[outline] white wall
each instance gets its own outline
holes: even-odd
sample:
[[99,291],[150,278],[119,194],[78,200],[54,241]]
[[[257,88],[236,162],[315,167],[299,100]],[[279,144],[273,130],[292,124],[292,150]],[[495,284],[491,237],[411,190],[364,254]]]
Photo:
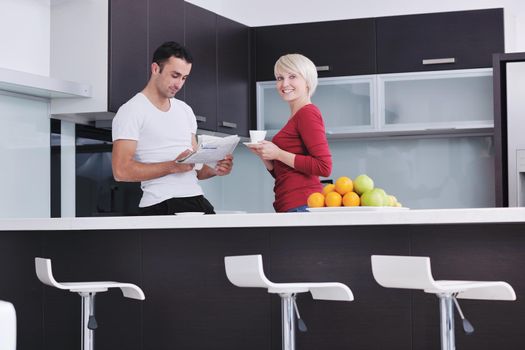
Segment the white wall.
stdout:
[[0,0],[0,45],[1,49],[0,58],[0,67],[15,70],[46,76],[49,76],[50,68],[50,0]]
[[72,114],[90,112],[107,112],[108,64],[108,0],[92,0],[60,1],[54,0],[51,9],[51,60],[50,75],[55,78],[90,84],[92,89],[92,97],[88,99],[84,98],[64,99],[56,99],[51,101],[51,114]]
[[202,7],[207,8],[219,14],[250,26],[260,26],[277,24],[309,22],[356,18],[377,17],[395,15],[465,10],[504,7],[505,14],[506,52],[525,51],[525,2],[521,0],[451,0],[429,1],[399,0],[395,1],[385,0],[364,1],[360,0],[331,0],[315,1],[293,0],[259,0],[255,1],[235,0],[185,0]]

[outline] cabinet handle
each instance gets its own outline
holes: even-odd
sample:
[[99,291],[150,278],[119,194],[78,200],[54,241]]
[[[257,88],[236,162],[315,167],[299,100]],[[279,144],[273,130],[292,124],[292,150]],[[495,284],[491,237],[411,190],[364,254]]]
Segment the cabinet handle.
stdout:
[[199,122],[206,122],[207,118],[203,116],[198,115],[194,116],[196,117],[196,121]]
[[221,121],[220,126],[228,128],[236,129],[237,128],[237,124],[235,123],[225,121]]
[[429,65],[446,64],[450,64],[455,63],[455,58],[451,57],[453,58],[447,58],[429,59],[423,59],[422,62],[423,65]]
[[325,66],[316,66],[316,70],[319,72],[324,72],[332,70],[330,69],[332,68],[328,65],[323,65]]

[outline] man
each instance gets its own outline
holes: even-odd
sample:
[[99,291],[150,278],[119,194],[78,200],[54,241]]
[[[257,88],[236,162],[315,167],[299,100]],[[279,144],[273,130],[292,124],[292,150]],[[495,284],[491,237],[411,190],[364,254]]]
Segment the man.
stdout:
[[203,212],[214,215],[214,208],[204,196],[198,181],[215,176],[222,176],[230,173],[233,165],[233,158],[230,154],[213,168],[205,165],[199,168],[192,164],[180,164],[175,161],[187,155],[197,146],[196,135],[197,125],[195,116],[191,108],[186,103],[173,98],[183,86],[190,73],[192,65],[192,57],[184,47],[174,42],[166,42],[155,51],[151,68],[151,76],[145,88],[120,107],[113,121],[112,135],[113,139],[112,165],[114,178],[118,181],[133,182],[140,181],[143,194],[139,206],[141,215],[165,215],[181,212]]

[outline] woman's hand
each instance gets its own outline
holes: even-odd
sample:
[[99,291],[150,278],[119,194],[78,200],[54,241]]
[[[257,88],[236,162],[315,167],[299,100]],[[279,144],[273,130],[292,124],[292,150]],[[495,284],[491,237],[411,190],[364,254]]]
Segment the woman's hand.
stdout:
[[250,145],[249,148],[263,160],[279,160],[282,150],[272,142],[268,141],[262,141],[259,143],[254,145]]
[[281,149],[273,143],[269,141],[261,141],[261,143],[248,145],[251,151],[259,156],[263,161],[266,167],[270,171],[274,169],[273,161],[279,161],[289,166],[290,167],[294,168],[295,154],[285,151]]

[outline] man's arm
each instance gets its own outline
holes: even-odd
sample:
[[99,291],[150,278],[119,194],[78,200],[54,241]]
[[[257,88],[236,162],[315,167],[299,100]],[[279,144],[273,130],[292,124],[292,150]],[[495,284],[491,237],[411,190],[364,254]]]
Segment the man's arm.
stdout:
[[[138,182],[162,177],[169,174],[189,171],[193,169],[193,164],[179,164],[174,161],[170,161],[154,163],[145,163],[137,162],[134,158],[137,145],[137,141],[133,140],[125,140],[121,139],[113,142],[112,159],[112,163],[113,175],[116,181],[129,182]],[[188,154],[191,151],[185,151],[179,155],[176,160]]]

